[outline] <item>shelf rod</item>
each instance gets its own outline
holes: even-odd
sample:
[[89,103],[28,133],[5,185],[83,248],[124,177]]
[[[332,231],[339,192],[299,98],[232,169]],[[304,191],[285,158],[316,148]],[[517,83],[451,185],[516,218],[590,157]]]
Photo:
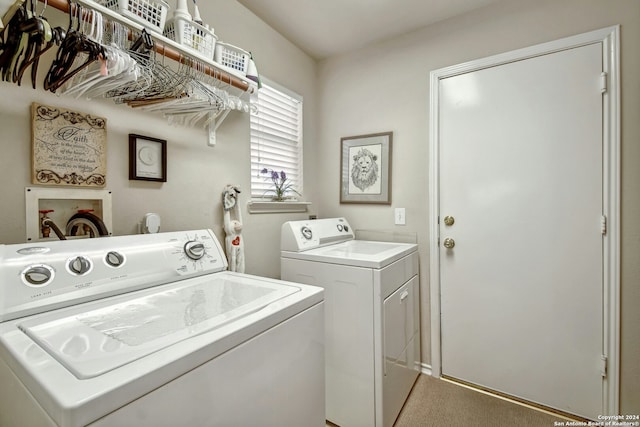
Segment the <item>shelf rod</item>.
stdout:
[[[175,61],[179,62],[185,57],[193,59],[204,64],[204,68],[199,70],[206,74],[243,91],[253,93],[254,87],[246,81],[236,77],[227,72],[216,67],[205,58],[185,50],[177,43],[161,36],[150,30],[149,33],[155,40],[154,46],[156,52]],[[128,27],[142,30],[144,27],[99,4],[83,2],[85,1],[73,0],[75,1],[106,15]],[[69,5],[67,0],[39,0],[39,1],[65,13],[70,13]],[[160,36],[164,40],[158,40]],[[131,36],[131,29],[128,34]]]

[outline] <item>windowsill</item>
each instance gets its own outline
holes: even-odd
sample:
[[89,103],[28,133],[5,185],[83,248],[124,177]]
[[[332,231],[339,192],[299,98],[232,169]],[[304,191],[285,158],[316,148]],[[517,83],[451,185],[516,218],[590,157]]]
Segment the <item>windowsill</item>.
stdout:
[[273,213],[293,213],[308,212],[308,207],[312,202],[296,201],[283,201],[281,202],[271,201],[250,200],[247,204],[247,209],[250,214]]

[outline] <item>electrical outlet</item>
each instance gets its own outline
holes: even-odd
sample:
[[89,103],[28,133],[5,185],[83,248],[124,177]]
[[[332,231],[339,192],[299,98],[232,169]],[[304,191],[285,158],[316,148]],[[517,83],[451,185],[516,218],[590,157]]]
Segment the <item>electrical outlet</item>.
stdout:
[[405,225],[406,223],[405,208],[396,208],[395,211],[395,225]]

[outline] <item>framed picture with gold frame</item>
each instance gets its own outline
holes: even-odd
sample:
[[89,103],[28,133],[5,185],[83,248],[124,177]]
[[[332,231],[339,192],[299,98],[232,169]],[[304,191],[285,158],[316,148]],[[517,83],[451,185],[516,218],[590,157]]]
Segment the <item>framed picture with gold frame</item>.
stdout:
[[129,180],[139,180],[165,182],[167,181],[167,141],[151,137],[134,134],[129,134]]

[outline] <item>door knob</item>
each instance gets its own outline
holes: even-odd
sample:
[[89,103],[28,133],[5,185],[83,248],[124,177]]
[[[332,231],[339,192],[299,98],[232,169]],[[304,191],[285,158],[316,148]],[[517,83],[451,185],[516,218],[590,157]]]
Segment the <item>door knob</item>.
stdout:
[[447,226],[451,226],[453,225],[455,221],[454,217],[450,216],[445,216],[444,219],[444,224]]
[[450,238],[445,238],[443,244],[445,248],[450,249],[454,247],[455,246],[455,242],[454,239]]

